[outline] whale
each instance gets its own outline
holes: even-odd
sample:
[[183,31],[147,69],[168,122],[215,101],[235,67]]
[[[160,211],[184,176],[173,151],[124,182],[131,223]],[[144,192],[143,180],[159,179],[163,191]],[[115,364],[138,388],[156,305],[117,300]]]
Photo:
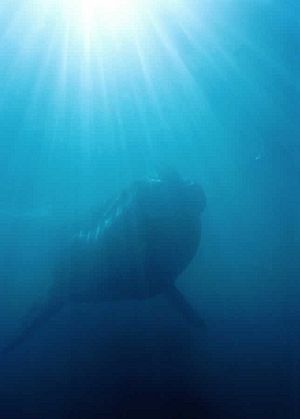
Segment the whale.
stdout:
[[78,228],[62,251],[53,268],[53,282],[45,299],[37,304],[26,322],[14,339],[5,346],[1,353],[8,353],[15,349],[46,324],[48,320],[70,303],[99,303],[135,299],[140,300],[147,299],[163,294],[167,301],[193,326],[204,327],[204,322],[193,307],[175,285],[176,280],[184,271],[197,253],[201,236],[201,215],[206,205],[206,197],[200,184],[173,174],[171,175],[145,179],[135,182],[110,203],[102,214],[94,217],[88,228]]

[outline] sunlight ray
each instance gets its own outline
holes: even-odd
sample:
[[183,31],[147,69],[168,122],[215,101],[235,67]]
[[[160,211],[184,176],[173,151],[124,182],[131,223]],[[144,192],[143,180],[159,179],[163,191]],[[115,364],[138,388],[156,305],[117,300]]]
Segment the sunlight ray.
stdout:
[[[197,25],[197,18],[190,8],[193,2],[180,0],[161,2],[157,0],[46,0],[42,2],[35,0],[21,1],[10,24],[2,35],[6,42],[17,41],[16,53],[10,65],[10,86],[18,82],[20,67],[25,74],[35,66],[35,81],[31,88],[31,95],[26,113],[34,119],[33,111],[42,96],[46,102],[45,91],[48,96],[50,118],[54,127],[63,122],[71,127],[78,125],[83,137],[90,138],[91,126],[97,124],[104,127],[116,123],[115,130],[110,137],[123,138],[126,128],[128,113],[134,115],[136,126],[151,124],[151,118],[155,118],[163,130],[168,131],[167,114],[172,108],[171,87],[173,83],[179,96],[196,89],[196,84],[192,72],[182,56],[172,32],[166,23],[169,17],[179,26],[189,42],[192,42],[193,30]],[[139,94],[147,101],[150,115],[143,113],[142,107],[139,103]],[[132,99],[131,106],[137,108],[128,110],[126,103]],[[49,82],[53,85],[51,92],[46,89]],[[166,74],[166,64],[170,66],[170,74]]]

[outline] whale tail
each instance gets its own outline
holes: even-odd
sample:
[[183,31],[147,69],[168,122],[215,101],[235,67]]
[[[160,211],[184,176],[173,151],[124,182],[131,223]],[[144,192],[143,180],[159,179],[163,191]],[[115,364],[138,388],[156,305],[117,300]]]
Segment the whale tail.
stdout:
[[29,312],[30,319],[25,319],[24,325],[19,332],[15,338],[2,349],[1,354],[5,355],[15,350],[15,349],[29,338],[38,330],[48,322],[56,313],[60,311],[63,306],[63,302],[62,301],[52,298],[43,303]]

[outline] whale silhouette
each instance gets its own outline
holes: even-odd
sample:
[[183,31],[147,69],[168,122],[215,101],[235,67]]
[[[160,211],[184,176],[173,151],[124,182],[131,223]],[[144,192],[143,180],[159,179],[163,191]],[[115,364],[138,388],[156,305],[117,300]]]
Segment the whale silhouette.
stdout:
[[79,230],[62,253],[54,268],[54,279],[46,300],[42,302],[33,310],[30,319],[17,336],[3,349],[2,353],[7,353],[14,349],[32,335],[67,304],[71,302],[99,302],[129,299],[145,299],[162,294],[180,311],[184,318],[194,325],[200,327],[204,324],[200,317],[175,286],[175,281],[190,263],[197,251],[201,234],[201,223],[200,216],[206,204],[204,192],[199,184],[182,178],[177,175],[171,175],[160,178],[144,180],[136,183],[120,195],[93,224],[88,230]]

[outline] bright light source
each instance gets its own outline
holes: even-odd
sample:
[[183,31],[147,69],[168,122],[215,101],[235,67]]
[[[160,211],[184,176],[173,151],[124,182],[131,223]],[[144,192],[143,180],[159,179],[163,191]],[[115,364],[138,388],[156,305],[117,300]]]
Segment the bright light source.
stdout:
[[114,34],[118,32],[130,31],[134,29],[140,9],[141,1],[133,0],[63,0],[63,10],[64,20],[67,22],[69,27],[71,27],[84,35],[98,32]]
[[[190,53],[201,51],[200,32],[205,35],[201,26],[202,14],[198,3],[210,2],[206,0],[105,0],[4,0],[0,1],[0,15],[11,17],[2,31],[2,55],[9,57],[4,72],[12,86],[24,83],[24,91],[31,89],[32,94],[28,99],[27,119],[29,127],[35,127],[35,120],[48,127],[47,135],[63,139],[66,131],[67,137],[87,136],[108,138],[123,142],[123,132],[127,131],[148,139],[156,130],[157,125],[151,123],[157,113],[158,119],[169,132],[169,124],[165,118],[165,111],[173,119],[174,104],[183,100],[187,91],[199,102],[199,90],[193,76],[192,69],[198,69],[198,60],[191,59]],[[47,125],[41,115],[44,107],[51,124]],[[10,3],[18,3],[18,7],[11,7]],[[147,131],[148,121],[152,129]]]

